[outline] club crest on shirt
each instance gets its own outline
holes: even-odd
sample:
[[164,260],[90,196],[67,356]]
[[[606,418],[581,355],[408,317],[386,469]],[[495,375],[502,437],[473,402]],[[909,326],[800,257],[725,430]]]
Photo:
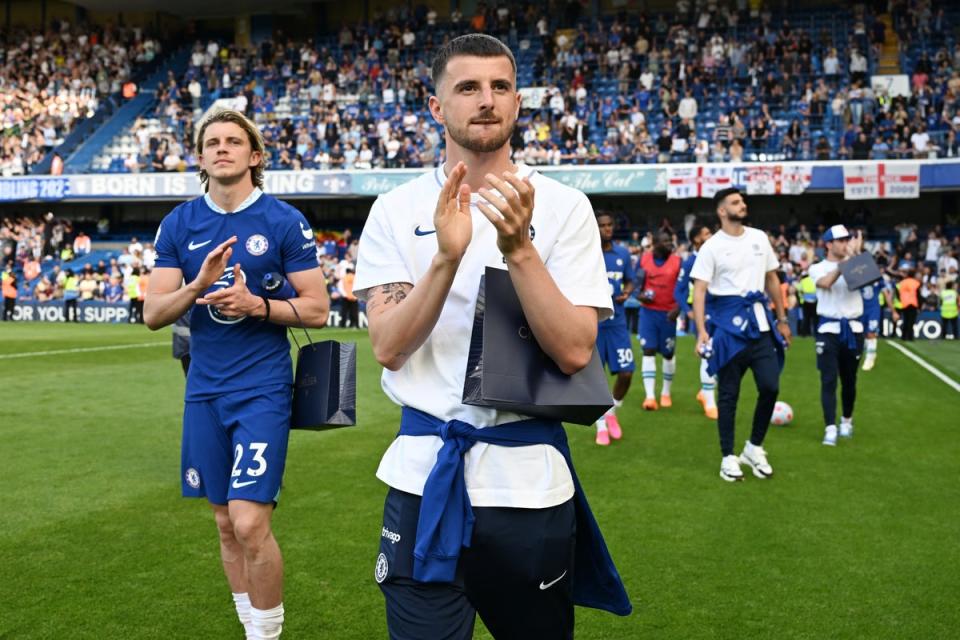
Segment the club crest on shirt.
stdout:
[[744,320],[741,316],[737,315],[732,318],[732,323],[738,328],[743,324]]
[[388,573],[388,563],[385,554],[381,552],[377,559],[375,570],[375,579],[378,584],[383,582],[386,578]]
[[245,245],[248,253],[254,256],[258,256],[262,255],[267,251],[269,244],[266,238],[260,234],[255,234],[248,238]]
[[191,467],[186,470],[185,475],[185,480],[190,487],[197,490],[200,486],[200,476],[197,470]]

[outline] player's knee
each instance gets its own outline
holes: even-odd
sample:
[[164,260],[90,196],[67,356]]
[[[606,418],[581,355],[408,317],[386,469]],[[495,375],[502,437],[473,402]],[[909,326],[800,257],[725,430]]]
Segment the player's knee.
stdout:
[[643,349],[643,355],[646,356],[655,356],[657,352],[656,349]]
[[769,379],[758,382],[757,388],[758,395],[770,397],[778,395],[779,391],[779,381],[775,379]]
[[235,538],[241,545],[247,553],[256,553],[270,535],[270,526],[269,519],[256,512],[243,511],[238,513],[231,513],[232,530]]
[[671,351],[672,352],[664,353],[663,352],[662,357],[665,362],[674,360],[673,359],[675,354]]
[[633,372],[631,371],[620,371],[617,375],[618,380],[626,382],[630,382],[632,380]]

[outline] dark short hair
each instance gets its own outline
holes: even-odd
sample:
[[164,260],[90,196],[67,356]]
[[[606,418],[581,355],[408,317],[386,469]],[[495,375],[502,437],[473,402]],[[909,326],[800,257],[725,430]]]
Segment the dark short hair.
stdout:
[[488,35],[479,33],[472,33],[457,37],[441,47],[435,55],[432,64],[432,78],[435,92],[445,71],[449,60],[458,56],[495,57],[503,56],[509,58],[515,75],[517,68],[516,61],[512,52],[505,44],[498,39]]
[[713,197],[713,203],[715,208],[719,206],[728,196],[741,193],[739,189],[735,187],[727,187],[729,188],[722,189],[716,192]]
[[611,221],[616,222],[614,215],[608,211],[604,210],[597,210],[595,213],[595,218],[607,217],[611,219]]

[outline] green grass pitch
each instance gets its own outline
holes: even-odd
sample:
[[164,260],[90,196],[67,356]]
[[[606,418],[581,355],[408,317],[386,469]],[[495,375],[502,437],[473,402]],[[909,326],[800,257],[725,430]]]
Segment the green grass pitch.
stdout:
[[[643,414],[639,374],[620,416],[625,438],[604,449],[594,446],[592,428],[568,426],[576,466],[636,608],[626,619],[578,608],[578,639],[954,638],[960,624],[960,395],[882,342],[877,367],[860,378],[855,437],[833,449],[820,445],[822,426],[812,340],[798,340],[789,353],[780,396],[796,410],[794,425],[772,429],[766,444],[777,477],[729,485],[718,478],[719,454],[715,425],[703,418],[694,399],[699,379],[690,339],[681,339],[673,409]],[[214,524],[205,502],[179,498],[179,449],[183,383],[179,365],[170,355],[169,331],[151,333],[139,326],[0,324],[0,471],[4,492],[0,518],[0,639],[242,638],[220,567]],[[399,410],[382,395],[366,333],[326,330],[314,335],[359,341],[359,427],[292,434],[284,491],[274,525],[286,559],[285,638],[386,638],[382,599],[373,578],[385,487],[373,476],[380,456],[396,433]],[[755,392],[748,374],[738,417],[738,448],[745,438]],[[956,343],[934,348],[946,368],[960,362]],[[477,638],[490,637],[478,624]]]

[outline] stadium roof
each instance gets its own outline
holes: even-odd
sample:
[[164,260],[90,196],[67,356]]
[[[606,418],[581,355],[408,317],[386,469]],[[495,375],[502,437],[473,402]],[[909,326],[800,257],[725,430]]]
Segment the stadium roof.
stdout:
[[73,4],[83,7],[88,10],[102,12],[132,12],[149,12],[158,11],[190,18],[234,16],[244,14],[283,13],[288,12],[295,13],[301,6],[304,10],[311,3],[300,0],[272,0],[268,3],[258,0],[188,0],[73,0]]

